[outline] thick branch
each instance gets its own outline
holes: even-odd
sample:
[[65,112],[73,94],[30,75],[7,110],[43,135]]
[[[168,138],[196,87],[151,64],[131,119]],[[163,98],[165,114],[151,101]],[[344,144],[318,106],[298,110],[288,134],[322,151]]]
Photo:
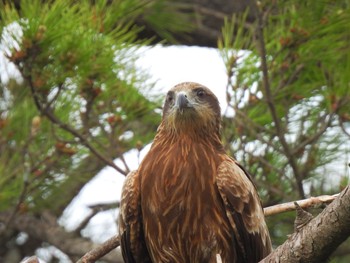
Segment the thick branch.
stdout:
[[289,236],[286,242],[273,251],[268,257],[261,261],[262,263],[283,262],[288,262],[292,263],[297,262],[324,262],[340,244],[346,240],[350,235],[350,186],[347,186],[332,203],[325,208],[318,216],[313,219],[298,231]]

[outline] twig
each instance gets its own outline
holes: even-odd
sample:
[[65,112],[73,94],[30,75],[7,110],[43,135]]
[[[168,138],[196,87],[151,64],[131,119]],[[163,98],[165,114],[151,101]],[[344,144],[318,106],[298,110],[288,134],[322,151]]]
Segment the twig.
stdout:
[[119,208],[120,206],[120,202],[118,201],[110,203],[105,203],[90,205],[88,207],[93,210],[106,211],[112,209]]
[[324,195],[316,197],[311,197],[306,199],[295,201],[290,202],[276,205],[264,208],[264,212],[265,216],[269,216],[281,213],[295,210],[295,204],[293,203],[297,202],[300,207],[303,208],[308,208],[315,205],[322,204],[327,204],[332,202],[339,194],[340,193],[333,195]]
[[[313,136],[309,137],[303,141],[299,143],[297,147],[293,150],[292,154],[295,154],[301,150],[305,148],[305,146],[306,146],[313,143],[321,137],[330,125],[332,121],[334,114],[334,112],[328,115],[327,113],[325,116],[320,117],[319,122],[320,123],[322,123],[322,125],[317,132],[314,133]],[[326,116],[328,116],[329,117],[327,121],[324,120],[328,117]]]
[[108,253],[112,250],[120,245],[120,240],[119,236],[116,235],[106,241],[98,247],[88,252],[75,263],[91,263],[96,261]]
[[277,94],[283,87],[287,86],[296,80],[300,72],[304,69],[305,65],[303,64],[299,64],[301,65],[297,65],[295,70],[294,71],[286,81],[283,78],[277,87],[275,93]]
[[130,169],[125,159],[123,154],[120,155],[120,160],[122,161],[125,168],[126,173],[129,173],[130,171]]
[[266,128],[261,126],[262,125],[257,124],[250,120],[244,112],[240,110],[236,110],[236,114],[242,117],[243,118],[241,119],[245,121],[240,123],[246,126],[249,125],[250,125],[254,128],[249,131],[258,139],[263,143],[266,144],[276,151],[281,153],[285,153],[282,150],[275,145],[273,144],[272,140],[266,140],[261,134],[261,132],[257,132],[257,130],[262,131],[267,131]]
[[346,136],[350,137],[350,134],[346,129],[344,125],[344,123],[342,119],[340,117],[339,120],[340,127],[343,132]]
[[104,211],[117,208],[120,206],[120,202],[113,202],[115,203],[102,204],[98,204],[89,206],[89,207],[91,210],[90,214],[83,219],[82,221],[74,231],[75,233],[79,234],[81,230],[83,230],[94,216],[98,213]]
[[74,231],[76,234],[80,234],[81,231],[87,226],[90,221],[96,214],[100,212],[99,210],[95,209],[93,209],[88,216],[87,215]]
[[39,261],[37,257],[36,256],[32,256],[20,262],[23,263],[39,263]]
[[63,89],[63,83],[60,83],[57,88],[58,89],[56,93],[52,99],[48,102],[46,106],[45,111],[49,109],[50,107],[51,109],[51,105],[56,101],[60,94]]

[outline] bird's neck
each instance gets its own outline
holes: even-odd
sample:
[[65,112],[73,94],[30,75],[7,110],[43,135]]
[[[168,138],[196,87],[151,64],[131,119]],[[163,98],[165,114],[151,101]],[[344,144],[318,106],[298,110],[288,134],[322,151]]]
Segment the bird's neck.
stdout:
[[187,149],[195,147],[203,147],[210,150],[217,152],[223,152],[224,150],[223,146],[221,142],[219,131],[215,129],[193,129],[190,125],[188,128],[176,130],[172,129],[167,129],[167,127],[161,125],[158,130],[157,134],[153,143],[155,147],[166,147],[168,148],[174,146],[182,148]]

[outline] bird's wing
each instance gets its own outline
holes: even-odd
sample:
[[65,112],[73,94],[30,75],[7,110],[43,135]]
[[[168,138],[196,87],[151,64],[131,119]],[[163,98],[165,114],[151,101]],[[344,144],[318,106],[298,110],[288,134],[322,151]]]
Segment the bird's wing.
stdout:
[[267,256],[271,251],[271,243],[260,200],[254,185],[248,173],[232,159],[227,159],[219,165],[216,181],[218,189],[225,206],[227,216],[231,226],[234,238],[234,244],[237,250],[237,255],[243,260],[240,262],[257,262]]
[[151,262],[147,249],[144,238],[142,223],[142,219],[140,203],[140,192],[139,175],[138,171],[131,171],[127,176],[123,186],[121,199],[120,206],[118,228],[119,226],[119,232],[121,243],[121,247],[123,258],[126,263],[147,262]]

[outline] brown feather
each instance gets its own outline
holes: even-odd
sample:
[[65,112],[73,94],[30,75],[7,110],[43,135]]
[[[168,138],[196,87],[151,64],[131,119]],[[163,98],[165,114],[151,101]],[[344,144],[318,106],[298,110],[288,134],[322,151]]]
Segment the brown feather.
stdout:
[[137,171],[128,176],[124,186],[121,202],[120,231],[122,238],[122,248],[124,260],[129,262],[162,262],[216,262],[216,255],[220,254],[222,262],[257,262],[271,252],[271,244],[259,198],[255,188],[248,175],[225,153],[220,140],[220,108],[216,97],[210,90],[197,83],[183,83],[174,87],[168,94],[164,107],[163,118],[152,146]]
[[151,262],[146,246],[144,238],[140,202],[139,175],[137,171],[133,171],[128,174],[123,186],[121,200],[118,225],[121,238],[121,248],[123,257],[125,262],[132,263],[145,262],[143,263]]

